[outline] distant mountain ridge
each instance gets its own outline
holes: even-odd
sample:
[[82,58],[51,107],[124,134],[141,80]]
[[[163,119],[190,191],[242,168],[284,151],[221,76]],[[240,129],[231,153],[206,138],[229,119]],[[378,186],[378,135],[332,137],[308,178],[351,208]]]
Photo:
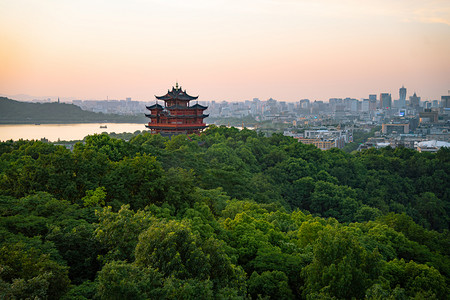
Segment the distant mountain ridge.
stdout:
[[147,118],[144,115],[140,116],[126,116],[114,114],[107,114],[85,111],[75,105],[71,104],[52,102],[54,103],[30,103],[17,101],[4,97],[0,97],[0,124],[12,124],[57,123],[92,123],[96,122],[139,123],[144,123],[148,122]]
[[[57,96],[50,95],[44,96],[36,96],[25,94],[10,94],[0,93],[0,97],[5,97],[11,99],[17,100],[18,101],[31,102],[35,102],[35,100],[46,102],[50,99],[54,101],[59,97]],[[65,102],[70,101],[77,99],[76,97],[69,97],[63,96],[65,97],[60,97],[61,102]]]

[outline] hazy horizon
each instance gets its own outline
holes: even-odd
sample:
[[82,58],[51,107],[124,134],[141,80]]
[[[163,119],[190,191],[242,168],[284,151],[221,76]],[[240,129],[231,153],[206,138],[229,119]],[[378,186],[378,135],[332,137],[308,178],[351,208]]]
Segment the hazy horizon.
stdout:
[[0,2],[0,37],[5,44],[0,50],[0,92],[9,95],[25,94],[40,97],[52,97],[102,100],[131,98],[142,101],[155,101],[154,95],[162,95],[177,82],[192,95],[199,95],[199,101],[237,101],[274,98],[280,101],[297,101],[304,98],[326,101],[330,98],[368,98],[369,94],[391,93],[394,100],[398,98],[398,90],[404,84],[410,97],[415,91],[424,100],[438,100],[450,90],[450,1],[436,1],[402,0],[396,1],[376,0],[369,3],[353,0],[322,0],[316,1],[264,0],[160,1],[87,1],[67,2],[18,0]]

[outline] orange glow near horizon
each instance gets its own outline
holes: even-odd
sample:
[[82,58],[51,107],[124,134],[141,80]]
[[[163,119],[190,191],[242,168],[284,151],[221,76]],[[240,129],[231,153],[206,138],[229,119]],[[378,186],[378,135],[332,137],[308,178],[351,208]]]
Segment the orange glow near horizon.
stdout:
[[391,93],[395,99],[401,86],[405,85],[409,95],[415,91],[424,99],[440,99],[450,88],[450,4],[446,1],[432,1],[404,0],[398,1],[376,0],[367,5],[355,0],[321,0],[317,1],[261,0],[161,1],[88,1],[66,2],[18,0],[0,4],[0,94],[9,95],[26,94],[38,97],[55,96],[83,99],[123,99],[127,97],[147,101],[154,100],[154,95],[163,93],[177,81],[191,94],[200,96],[199,100],[240,101],[257,97],[264,100],[270,97],[283,101],[297,101],[301,99],[324,100],[334,97],[368,98],[368,94]]

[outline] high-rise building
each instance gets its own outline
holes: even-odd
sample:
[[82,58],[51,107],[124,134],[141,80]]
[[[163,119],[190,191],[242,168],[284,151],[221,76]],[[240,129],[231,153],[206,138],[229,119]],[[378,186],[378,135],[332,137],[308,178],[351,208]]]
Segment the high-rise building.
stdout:
[[450,108],[450,95],[446,95],[448,96],[441,96],[441,106],[444,108]]
[[420,99],[422,99],[415,94],[417,93],[414,93],[412,97],[411,95],[409,98],[410,104],[409,102],[410,107],[417,109],[421,108],[420,107]]
[[309,109],[310,105],[310,100],[308,99],[304,99],[300,100],[299,104],[301,109]]
[[391,94],[387,93],[381,93],[380,96],[380,107],[383,109],[388,109],[392,108],[392,101]]
[[438,108],[439,106],[439,101],[437,100],[432,100],[432,107],[434,108]]
[[377,96],[376,94],[373,94],[369,95],[369,110],[372,111],[376,110],[377,108]]
[[400,108],[402,108],[406,107],[406,96],[407,90],[403,85],[402,88],[399,89],[399,101],[398,103]]
[[358,109],[358,101],[357,99],[349,98],[348,97],[343,100],[344,107],[346,111],[357,111]]
[[370,108],[370,100],[368,99],[363,99],[361,106],[361,111],[366,112],[368,112]]

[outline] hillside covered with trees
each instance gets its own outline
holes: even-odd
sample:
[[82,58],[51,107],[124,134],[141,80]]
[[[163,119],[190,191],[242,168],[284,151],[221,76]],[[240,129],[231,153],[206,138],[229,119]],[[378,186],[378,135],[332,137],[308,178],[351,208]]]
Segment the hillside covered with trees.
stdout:
[[421,153],[405,148],[373,150],[352,154],[336,149],[323,151],[279,134],[266,137],[250,130],[213,126],[200,135],[176,136],[171,139],[145,133],[126,141],[103,135],[89,136],[70,151],[63,147],[36,141],[0,142],[0,299],[447,299],[449,293],[450,265],[449,207],[450,183],[450,149],[443,148],[435,154]]
[[142,116],[127,116],[112,114],[107,114],[85,111],[76,105],[63,103],[31,103],[12,100],[4,97],[0,97],[0,124],[15,124],[56,123],[60,124],[69,123],[93,123],[97,122],[140,123],[144,123],[149,120],[142,114]]

